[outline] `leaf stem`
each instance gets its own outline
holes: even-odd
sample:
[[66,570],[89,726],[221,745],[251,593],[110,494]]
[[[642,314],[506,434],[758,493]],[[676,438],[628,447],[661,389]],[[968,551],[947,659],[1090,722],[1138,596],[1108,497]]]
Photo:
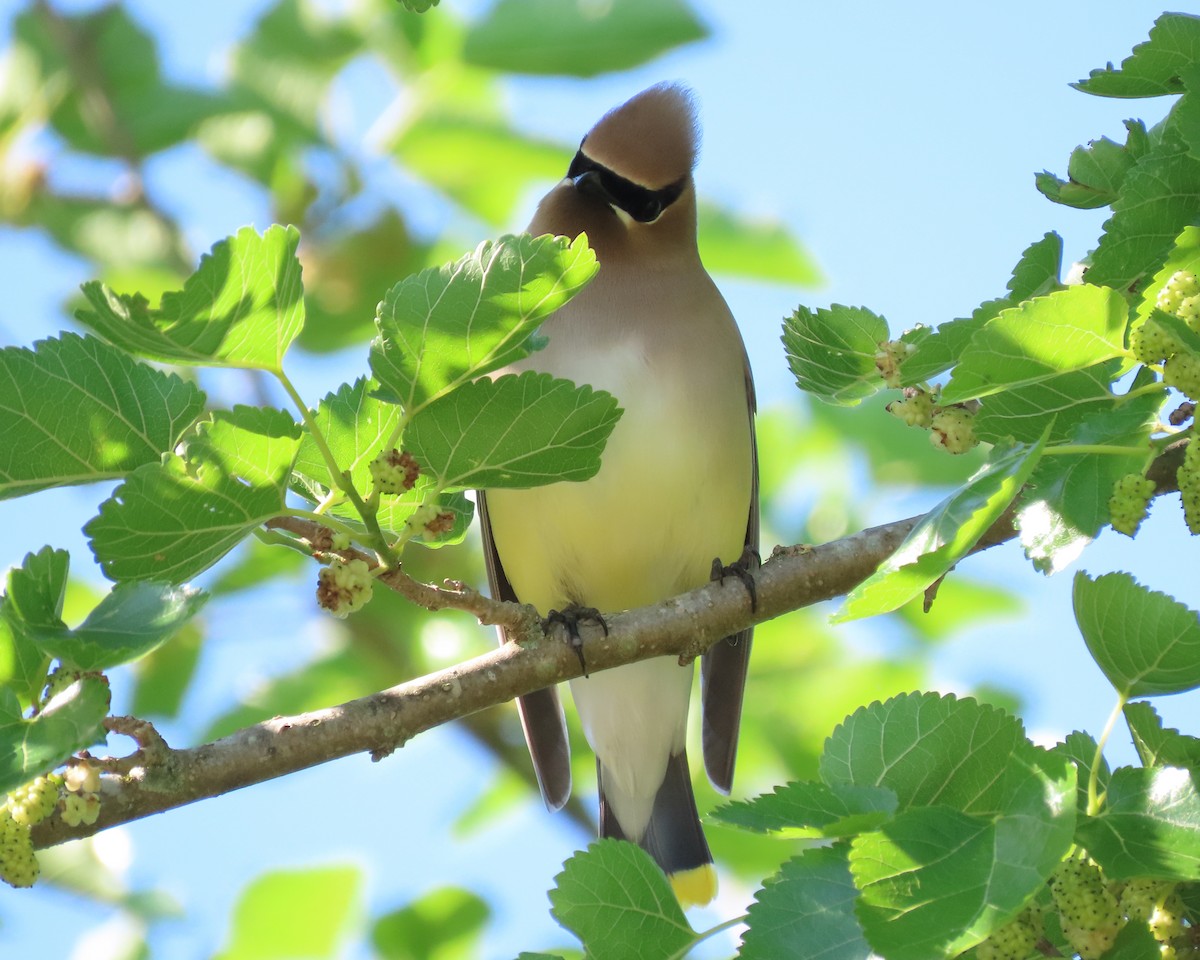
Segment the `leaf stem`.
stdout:
[[1103,749],[1115,726],[1117,720],[1122,714],[1123,709],[1128,701],[1128,695],[1124,693],[1118,693],[1117,701],[1098,740],[1096,750],[1089,773],[1087,815],[1092,816],[1098,815],[1103,799],[1099,792],[1099,773],[1103,760]]
[[284,371],[280,368],[272,371],[283,387],[298,410],[329,471],[334,484],[346,494],[351,494],[345,487],[349,480],[344,475],[328,444],[327,439],[317,423],[311,411]]
[[739,915],[696,934],[693,940],[674,954],[669,955],[668,960],[681,960],[699,943],[723,931],[747,923],[748,915]]
[[259,527],[254,529],[253,534],[261,542],[268,544],[285,546],[311,558],[312,551],[307,541],[294,537],[288,536],[266,528]]
[[1056,455],[1075,455],[1094,454],[1120,456],[1134,456],[1143,451],[1139,448],[1117,445],[1093,444],[1068,444],[1063,446],[1047,447],[1043,452],[1043,456]]

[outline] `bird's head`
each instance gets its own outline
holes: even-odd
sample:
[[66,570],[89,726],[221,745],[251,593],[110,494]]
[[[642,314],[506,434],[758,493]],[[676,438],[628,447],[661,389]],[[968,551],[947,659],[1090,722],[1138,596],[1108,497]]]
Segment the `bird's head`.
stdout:
[[695,107],[689,90],[676,84],[660,84],[645,90],[606,114],[583,139],[564,180],[545,198],[532,225],[535,232],[567,233],[587,231],[599,249],[616,243],[641,248],[648,244],[670,244],[679,239],[695,248],[695,202],[691,174],[696,160],[698,133]]

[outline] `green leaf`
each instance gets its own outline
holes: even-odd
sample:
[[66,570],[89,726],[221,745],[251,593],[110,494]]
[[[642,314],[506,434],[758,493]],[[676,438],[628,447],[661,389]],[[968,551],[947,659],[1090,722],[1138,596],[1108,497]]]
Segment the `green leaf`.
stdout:
[[567,860],[549,895],[555,919],[582,940],[588,957],[597,960],[621,960],[633,956],[666,956],[681,953],[698,938],[684,916],[666,877],[646,852],[633,843],[603,838]]
[[1146,589],[1126,573],[1110,573],[1093,580],[1081,571],[1075,575],[1073,598],[1076,619],[1092,656],[1117,691],[1126,698],[1180,693],[1200,686],[1200,620],[1197,613],[1167,595]]
[[961,402],[1048,380],[1063,374],[1083,370],[1125,353],[1123,341],[1128,313],[1124,299],[1114,290],[1082,284],[1027,301],[996,316],[975,333],[961,357],[941,397],[944,403]]
[[139,468],[101,506],[99,515],[84,526],[94,553],[108,576],[116,580],[156,579],[179,584],[217,562],[255,527],[284,510],[286,488],[302,432],[286,412],[268,409],[236,407],[231,411],[217,411],[187,445],[187,459],[177,456]]
[[1101,866],[1110,879],[1117,880],[1146,876],[1183,881],[1200,881],[1200,794],[1190,771],[1174,767],[1150,768],[1121,767],[1114,772],[1106,794],[1104,807],[1099,815],[1085,819],[1077,828],[1078,840]]
[[79,627],[70,630],[62,618],[69,560],[67,552],[47,549],[26,556],[23,566],[10,570],[6,593],[0,606],[0,614],[19,643],[36,648],[42,655],[61,659],[68,667],[85,671],[100,671],[137,659],[167,640],[195,615],[208,597],[199,591],[145,582],[118,585],[89,612]]
[[1131,366],[1126,360],[1114,359],[1086,369],[1058,375],[1046,380],[994,394],[984,402],[974,421],[976,437],[985,442],[998,443],[1013,440],[1028,443],[1035,442],[1048,428],[1047,443],[1056,444],[1070,439],[1075,429],[1084,419],[1110,411],[1118,400],[1112,391],[1112,384]]
[[296,253],[300,233],[293,227],[272,226],[261,236],[250,227],[241,228],[235,236],[216,243],[181,290],[163,294],[159,308],[152,309],[142,296],[119,295],[97,281],[86,283],[81,288],[92,309],[77,310],[76,317],[114,344],[129,352],[156,360],[188,364],[228,366],[280,371],[283,355],[304,324],[304,307],[300,265]]
[[23,495],[52,486],[91,482],[121,476],[146,463],[157,462],[165,451],[170,451],[203,409],[205,396],[195,385],[131,359],[127,354],[97,339],[65,333],[58,339],[39,340],[32,350],[15,347],[0,350],[0,499]]
[[863,308],[834,304],[828,309],[820,308],[814,311],[800,305],[785,322],[782,337],[789,366],[800,388],[828,402],[854,406],[882,388],[883,384],[875,362],[880,343],[889,339],[888,327],[884,319]]
[[1051,201],[1081,209],[1088,209],[1110,205],[1115,202],[1126,175],[1138,157],[1124,146],[1104,137],[1079,147],[1071,153],[1068,163],[1068,181],[1061,180],[1046,171],[1036,176],[1036,188]]
[[1104,225],[1104,235],[1093,254],[1087,277],[1088,284],[1101,284],[1128,290],[1146,274],[1157,270],[1181,230],[1193,222],[1200,207],[1200,159],[1187,154],[1182,143],[1165,143],[1144,157],[1127,173],[1119,199],[1112,205],[1113,215]]
[[852,590],[832,620],[839,622],[895,610],[922,592],[966,555],[1019,493],[1041,457],[1045,439],[1045,434],[1035,445],[1015,444],[994,449],[988,461],[967,484],[953,493],[922,517],[897,550],[867,579]]
[[1147,41],[1135,46],[1131,55],[1123,61],[1119,69],[1109,66],[1091,71],[1088,78],[1072,85],[1081,91],[1099,96],[1127,98],[1153,97],[1184,92],[1178,76],[1180,71],[1200,60],[1200,18],[1185,14],[1165,13],[1156,21]]
[[69,557],[68,552],[46,546],[36,553],[27,554],[19,567],[10,567],[7,573],[4,595],[0,597],[0,658],[4,662],[0,674],[0,684],[13,692],[23,706],[31,705],[42,693],[51,659],[26,625],[48,616],[55,618],[61,616],[67,584]]
[[613,0],[599,8],[550,0],[501,0],[468,29],[463,55],[467,63],[503,72],[523,74],[551,74],[584,77],[633,68],[650,61],[674,47],[705,38],[709,32],[683,0]]
[[451,887],[443,887],[427,893],[403,908],[384,914],[371,927],[371,941],[381,960],[467,960],[477,954],[480,936],[491,914],[486,901],[470,891]]
[[757,832],[801,829],[812,831],[818,836],[830,838],[849,836],[862,830],[871,829],[890,818],[897,808],[897,798],[891,790],[885,788],[838,783],[831,786],[819,782],[795,781],[747,801],[735,801],[718,808],[710,814],[716,820]]
[[827,782],[890,787],[900,799],[900,813],[877,830],[859,835],[852,843],[850,865],[860,894],[857,910],[867,938],[877,954],[901,959],[957,956],[1012,918],[1044,885],[1046,878],[1070,847],[1075,824],[1076,770],[1067,758],[1041,751],[1026,740],[1020,721],[994,708],[948,696],[909,694],[859,709],[832,733],[821,758],[821,776]]
[[379,396],[402,406],[407,417],[461,385],[528,355],[530,338],[542,320],[569,300],[593,277],[599,265],[584,236],[574,239],[521,235],[484,243],[454,264],[428,269],[393,286],[380,305],[377,322],[379,332],[370,349],[370,366],[381,386]]
[[422,410],[405,430],[404,445],[439,489],[457,490],[504,487],[529,487],[563,480],[578,481],[589,479],[599,470],[601,452],[621,413],[616,399],[607,393],[542,374],[527,371],[519,375],[507,375],[495,380],[483,379],[465,384]]
[[1188,769],[1195,773],[1200,772],[1200,739],[1184,734],[1173,728],[1164,728],[1155,708],[1149,702],[1139,701],[1124,705],[1124,715],[1140,759],[1144,767],[1178,767]]
[[1006,286],[1014,304],[1053,292],[1061,287],[1060,278],[1062,265],[1063,247],[1062,237],[1052,230],[1025,249]]
[[993,816],[971,814],[946,806],[917,807],[904,812],[876,832],[859,835],[852,843],[850,867],[860,894],[857,910],[865,935],[876,952],[893,960],[928,960],[935,957],[954,958],[1008,922],[1045,887],[1046,879],[1071,847],[1075,822],[1076,769],[1064,760],[1036,751],[1024,740],[1023,748],[993,767],[993,776],[1004,782],[1004,806]]
[[1093,766],[1098,755],[1100,765],[1097,775],[1098,788],[1101,793],[1106,789],[1111,777],[1111,772],[1103,755],[1099,753],[1096,741],[1086,733],[1075,731],[1068,735],[1065,740],[1055,745],[1049,752],[1055,755],[1062,757],[1075,764],[1078,772],[1076,805],[1079,816],[1083,815],[1088,805],[1088,784]]
[[61,622],[48,630],[41,624],[35,626],[37,642],[48,652],[74,668],[86,671],[106,670],[137,659],[154,650],[177,633],[195,615],[209,598],[203,591],[149,582],[118,583],[92,611],[78,628],[69,629]]
[[56,89],[51,120],[54,129],[76,150],[125,159],[140,158],[185,140],[193,126],[219,106],[219,99],[206,93],[163,82],[153,38],[120,5],[107,5],[89,13],[73,16],[45,7],[32,7],[14,22],[14,35],[19,45],[36,54],[43,77],[52,78]]
[[440,114],[427,114],[414,121],[396,140],[393,149],[405,166],[490,225],[503,226],[511,220],[518,201],[534,181],[559,179],[566,174],[571,152],[560,144],[523,135],[499,120]]
[[6,793],[59,765],[77,751],[103,741],[105,734],[102,722],[109,709],[109,690],[107,680],[97,676],[84,676],[60,693],[32,719],[25,719],[15,694],[9,687],[0,688],[0,793]]
[[859,708],[836,728],[826,742],[820,761],[821,779],[831,786],[885,787],[897,796],[900,811],[939,803],[972,814],[988,815],[1005,809],[1007,784],[997,774],[1009,759],[1031,749],[1020,721],[1000,710],[970,698],[959,699],[951,695],[916,693],[897,696]]
[[262,874],[248,885],[234,908],[228,943],[215,960],[284,960],[332,958],[342,955],[338,946],[344,941],[360,897],[362,874],[357,867],[328,867],[289,871],[279,870]]
[[1164,395],[1153,393],[1122,400],[1113,397],[1112,409],[1088,415],[1070,431],[1070,444],[1128,447],[1128,457],[1109,454],[1062,454],[1043,457],[1034,471],[1016,519],[1024,552],[1038,570],[1051,575],[1073,562],[1109,519],[1108,502],[1116,481],[1126,474],[1141,471],[1146,461],[1149,439]]
[[1104,960],[1162,960],[1164,952],[1164,944],[1154,937],[1147,924],[1130,922],[1121,927],[1111,947],[1103,954]]
[[711,204],[701,202],[698,211],[699,248],[702,260],[710,273],[813,287],[822,284],[823,276],[811,254],[797,241],[780,221],[773,219],[762,220],[744,217]]
[[849,871],[846,847],[840,846],[809,849],[784,863],[776,875],[768,879],[747,911],[748,928],[743,936],[739,960],[868,960],[871,951],[862,934],[854,909],[858,894]]

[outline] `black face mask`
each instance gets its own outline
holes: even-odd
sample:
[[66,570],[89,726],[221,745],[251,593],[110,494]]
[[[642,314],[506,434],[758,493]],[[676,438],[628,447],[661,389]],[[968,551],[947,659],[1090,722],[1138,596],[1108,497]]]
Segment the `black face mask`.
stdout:
[[621,209],[637,222],[648,223],[655,221],[667,207],[677,200],[682,192],[686,177],[658,190],[650,190],[622,177],[588,157],[580,149],[575,156],[566,175],[584,195],[597,197],[614,207]]

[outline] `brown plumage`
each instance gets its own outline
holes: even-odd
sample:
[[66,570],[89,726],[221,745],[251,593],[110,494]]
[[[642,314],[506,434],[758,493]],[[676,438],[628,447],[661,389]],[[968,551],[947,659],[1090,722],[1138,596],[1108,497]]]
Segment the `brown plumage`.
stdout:
[[[614,393],[625,411],[604,451],[600,472],[591,481],[481,493],[480,504],[490,581],[494,594],[533,603],[542,613],[576,604],[611,612],[656,602],[706,583],[714,557],[732,561],[758,541],[757,474],[753,434],[753,389],[743,345],[728,307],[701,264],[697,249],[695,196],[692,175],[698,136],[691,94],[681,87],[659,84],[610,112],[586,135],[567,175],[541,200],[529,232],[587,236],[601,264],[596,280],[542,325],[549,344],[512,369],[544,371]],[[715,891],[715,878],[688,777],[685,738],[692,669],[660,657],[571,682],[572,693],[598,763],[602,834],[638,841],[657,859],[684,902],[707,902]],[[712,647],[702,663],[704,758],[710,777],[719,789],[729,791],[750,641],[749,631]],[[544,795],[554,808],[570,793],[570,770],[561,708],[552,689],[522,700],[522,717]]]

